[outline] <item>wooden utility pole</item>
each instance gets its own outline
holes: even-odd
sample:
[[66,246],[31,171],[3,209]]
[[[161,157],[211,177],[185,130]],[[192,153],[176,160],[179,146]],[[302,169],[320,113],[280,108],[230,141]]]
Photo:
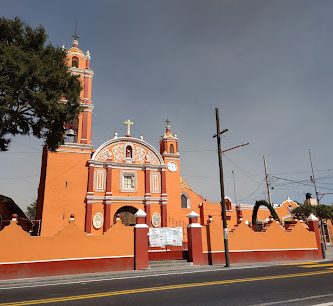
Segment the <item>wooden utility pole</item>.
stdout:
[[239,205],[237,203],[236,188],[235,177],[234,170],[232,170],[233,182],[234,187],[233,185],[234,189],[234,198],[236,206]]
[[228,240],[228,232],[226,216],[226,208],[225,201],[224,186],[223,169],[222,160],[221,139],[221,134],[227,131],[227,129],[220,131],[219,114],[218,108],[215,108],[216,120],[216,135],[213,136],[217,138],[217,141],[219,166],[220,185],[221,197],[222,216],[223,228],[224,245],[225,253],[225,265],[226,267],[230,267],[229,253]]
[[268,176],[267,169],[266,160],[265,156],[263,156],[264,164],[265,176],[266,184],[268,199],[269,204],[271,205],[273,204],[272,202],[271,195],[269,187]]
[[[324,232],[323,223],[322,219],[320,217],[320,221],[321,239],[321,244],[323,256],[323,258],[326,258],[326,240]],[[312,162],[311,151],[309,147],[309,156],[312,173],[312,176],[311,181],[313,182],[316,195],[317,205],[319,205],[319,197],[317,189],[313,166]]]

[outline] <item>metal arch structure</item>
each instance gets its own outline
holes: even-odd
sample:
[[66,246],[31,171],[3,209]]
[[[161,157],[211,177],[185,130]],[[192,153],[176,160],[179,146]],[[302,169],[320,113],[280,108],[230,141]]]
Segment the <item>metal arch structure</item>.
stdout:
[[272,205],[271,205],[265,200],[258,200],[260,201],[256,201],[256,202],[253,209],[252,218],[252,226],[254,227],[257,223],[257,217],[258,211],[260,206],[266,206],[269,210],[271,214],[272,217],[277,221],[281,222],[277,214]]

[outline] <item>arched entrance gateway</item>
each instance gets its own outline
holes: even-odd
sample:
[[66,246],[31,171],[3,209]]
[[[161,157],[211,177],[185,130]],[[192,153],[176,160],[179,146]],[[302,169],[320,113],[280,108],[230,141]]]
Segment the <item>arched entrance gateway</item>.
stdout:
[[114,215],[113,219],[114,223],[116,222],[116,218],[119,217],[123,225],[130,226],[134,226],[136,222],[135,217],[136,216],[134,216],[138,209],[134,208],[136,207],[128,206],[124,206],[119,209],[118,209]]

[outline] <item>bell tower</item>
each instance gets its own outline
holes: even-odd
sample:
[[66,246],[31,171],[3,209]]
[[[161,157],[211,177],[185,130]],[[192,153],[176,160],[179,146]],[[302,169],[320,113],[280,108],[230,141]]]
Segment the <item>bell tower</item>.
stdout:
[[85,202],[88,179],[88,172],[87,163],[91,156],[93,149],[91,141],[92,136],[91,132],[92,128],[92,112],[93,108],[92,99],[92,81],[94,73],[90,66],[90,51],[83,52],[79,47],[78,37],[75,33],[72,47],[67,50],[66,64],[73,75],[77,75],[81,86],[80,101],[81,110],[76,119],[69,123],[65,124],[64,144],[60,145],[56,152],[50,152],[44,147],[42,158],[41,173],[38,191],[38,197],[36,215],[36,219],[40,221],[39,226],[34,228],[34,234],[44,236],[52,236],[61,228],[67,224],[70,216],[74,214],[76,223],[83,231],[85,224]]
[[165,173],[165,178],[167,202],[165,209],[167,208],[167,214],[164,214],[169,216],[174,215],[175,212],[181,208],[180,187],[180,155],[178,145],[178,140],[177,135],[172,133],[171,128],[170,121],[166,119],[165,132],[161,137],[160,144],[160,152],[163,158],[164,162],[166,166]]
[[72,144],[91,145],[92,116],[93,105],[92,102],[92,81],[94,73],[90,66],[90,60],[91,58],[89,50],[84,53],[78,46],[79,44],[78,37],[75,33],[72,47],[67,52],[67,64],[72,74],[79,76],[79,80],[82,88],[80,95],[80,102],[82,110],[75,121],[66,124],[65,140],[65,144]]

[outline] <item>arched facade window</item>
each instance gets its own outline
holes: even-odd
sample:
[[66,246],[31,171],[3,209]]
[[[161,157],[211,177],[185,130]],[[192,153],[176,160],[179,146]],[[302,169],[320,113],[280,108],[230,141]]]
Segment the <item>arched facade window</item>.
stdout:
[[170,153],[174,153],[174,145],[172,144],[170,144]]
[[131,146],[127,146],[126,149],[126,158],[132,158],[132,155],[133,151]]
[[181,194],[181,208],[190,208],[190,203],[189,199],[185,194]]
[[72,65],[70,66],[77,68],[79,67],[79,59],[77,57],[73,57],[72,60]]

